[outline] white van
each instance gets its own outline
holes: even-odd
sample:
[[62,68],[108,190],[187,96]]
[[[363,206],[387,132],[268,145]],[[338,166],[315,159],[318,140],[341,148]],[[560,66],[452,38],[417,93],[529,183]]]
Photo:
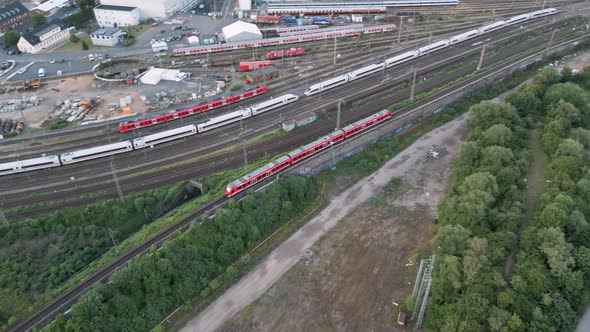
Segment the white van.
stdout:
[[44,68],[40,68],[38,71],[38,77],[43,77],[45,76],[45,72]]
[[89,54],[88,57],[89,61],[94,61],[94,55],[93,54]]

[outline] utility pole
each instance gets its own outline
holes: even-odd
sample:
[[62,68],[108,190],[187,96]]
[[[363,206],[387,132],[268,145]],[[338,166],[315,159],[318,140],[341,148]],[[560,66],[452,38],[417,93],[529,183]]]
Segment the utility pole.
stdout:
[[335,36],[334,41],[333,63],[335,66],[337,62],[336,57],[337,42],[337,38]]
[[243,148],[244,166],[244,174],[247,174],[248,168],[247,150],[246,148],[247,148],[246,142],[243,138],[242,140],[243,144]]
[[491,18],[490,20],[493,21],[495,17],[495,6],[492,11]]
[[113,236],[113,234],[111,228],[107,228],[109,232],[113,245],[113,246],[115,249],[118,255],[119,251],[117,245]]
[[0,220],[4,226],[9,226],[9,223],[2,209],[0,207]]
[[401,32],[403,24],[403,16],[401,16],[400,19],[400,25],[398,29],[398,37],[397,42],[399,45],[401,38]]
[[337,122],[335,130],[341,129],[340,128],[341,110],[341,103],[342,99],[340,99],[338,100],[337,117]]
[[434,23],[431,27],[431,29],[429,37],[428,44],[432,43],[431,42],[431,40],[433,35],[434,27]]
[[486,51],[487,44],[484,44],[484,46],[482,48],[478,65],[476,69],[476,71],[479,71],[481,68],[485,54],[485,49]]
[[110,165],[110,167],[112,172],[115,184],[118,194],[120,200],[123,201],[123,194],[120,186],[119,183],[117,175],[113,162],[111,160]]
[[548,43],[548,45],[546,51],[547,52],[552,45],[554,38],[555,32],[556,34],[556,29],[553,29],[550,39]]
[[415,87],[416,80],[418,68],[416,67],[414,71],[413,78],[413,82],[412,82],[410,98],[411,99],[413,100],[414,99]]
[[545,8],[546,2],[548,0],[544,0],[542,6],[541,10],[543,10]]

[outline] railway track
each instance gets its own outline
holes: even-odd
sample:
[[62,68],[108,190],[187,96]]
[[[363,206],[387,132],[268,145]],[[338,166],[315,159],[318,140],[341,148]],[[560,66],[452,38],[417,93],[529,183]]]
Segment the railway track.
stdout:
[[[147,183],[152,186],[169,183],[186,178],[202,176],[215,169],[234,167],[241,163],[241,153],[235,151],[223,155],[189,163],[175,167],[173,174],[164,170],[158,173],[147,174],[137,178],[125,178],[125,176],[134,174],[140,170],[134,169],[123,170],[124,165],[120,163],[121,169],[118,173],[121,185],[124,192],[134,191],[144,189]],[[63,197],[63,198],[80,195],[87,193],[104,191],[103,195],[95,195],[91,198],[81,200],[77,202],[65,202],[64,205],[77,205],[82,202],[94,201],[98,198],[116,195],[112,182],[112,175],[107,175],[95,178],[92,185],[83,188],[81,183],[75,183],[75,190],[67,192],[67,189],[71,189],[72,185],[66,182],[60,187],[54,186],[43,195],[37,196],[26,195],[30,200],[26,204]],[[27,213],[19,213],[15,216],[22,218],[29,216],[34,212],[39,213],[50,210],[56,206],[36,208]],[[4,204],[16,204],[19,200],[22,204],[23,193],[19,192],[13,196],[14,201],[7,200],[4,194]],[[344,90],[324,95],[323,97],[341,98],[351,94]],[[252,148],[257,151],[275,151],[267,144],[259,144]],[[175,146],[183,146],[187,149],[194,149],[194,145],[189,139]],[[147,160],[141,159],[141,151],[132,157],[133,163],[142,162],[148,164]],[[381,90],[400,86],[399,81],[380,86]],[[315,104],[311,103],[308,108],[321,107],[321,103],[314,100]],[[374,94],[374,86],[380,85],[373,80],[373,84],[367,90]],[[209,147],[209,144],[199,143],[198,145],[207,146],[209,150],[215,151],[216,147]],[[270,119],[262,124],[268,125],[277,120]],[[156,169],[159,165],[150,163],[148,167]],[[478,55],[477,49],[471,49],[470,53]],[[152,156],[152,160],[158,160],[163,158],[159,156]],[[522,44],[521,48],[528,48],[530,44]],[[448,65],[448,61],[439,64],[439,66]],[[492,62],[498,57],[487,59]],[[424,69],[430,72],[436,68]],[[174,151],[173,157],[177,155],[178,151]],[[202,150],[195,153],[205,154]],[[418,92],[423,88],[418,85]],[[431,87],[424,85],[425,90]],[[428,62],[435,58],[427,58]],[[364,114],[356,114],[357,118]],[[228,130],[236,127],[228,126]],[[305,133],[306,137],[310,137],[309,133]],[[169,151],[165,147],[161,151]],[[34,191],[41,191],[38,187]],[[465,55],[459,54],[462,59]],[[348,117],[343,119],[348,122]],[[447,58],[446,54],[441,58]],[[202,139],[208,139],[204,135]],[[227,162],[229,161],[235,160],[237,162]],[[167,162],[163,161],[160,165]],[[287,140],[286,136],[283,141]],[[297,134],[304,135],[299,132]]]
[[[101,269],[86,280],[78,285],[58,299],[42,308],[15,328],[14,331],[27,331],[42,324],[52,318],[59,312],[69,307],[74,301],[88,290],[93,285],[108,277],[111,273],[124,266],[133,258],[145,252],[152,246],[161,244],[166,239],[178,231],[187,227],[192,222],[216,206],[222,205],[227,199],[222,197],[212,202],[196,211],[176,224],[166,229],[153,238],[124,253],[119,259]],[[479,80],[483,77],[489,76],[494,73],[498,73],[512,66],[514,64],[506,64],[496,68],[485,70],[455,87],[445,89],[416,104],[404,109],[400,110],[392,121],[399,121],[400,123],[407,123],[412,121],[412,114],[416,117],[421,117],[421,114],[412,113],[414,109],[418,109],[422,105],[426,104],[435,99],[448,94],[457,89],[461,89]],[[372,105],[380,109],[386,107],[391,101],[387,100],[383,100]],[[535,54],[541,54],[545,51],[544,48]],[[555,47],[560,46],[557,42]],[[584,38],[590,37],[585,35]]]

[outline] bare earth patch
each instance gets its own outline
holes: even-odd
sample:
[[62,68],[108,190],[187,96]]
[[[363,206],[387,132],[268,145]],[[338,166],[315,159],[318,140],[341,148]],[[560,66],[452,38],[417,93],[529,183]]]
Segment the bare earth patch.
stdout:
[[[280,246],[250,273],[198,316],[187,324],[182,331],[212,331],[219,328],[223,331],[294,331],[325,330],[348,331],[390,331],[396,329],[397,308],[391,302],[403,303],[411,292],[417,268],[415,261],[418,252],[425,251],[435,231],[432,221],[436,216],[436,210],[449,183],[451,162],[459,147],[465,127],[465,115],[423,137],[386,164],[378,171],[335,196],[328,207]],[[425,156],[431,148],[440,152],[440,159],[430,159]],[[402,181],[392,181],[394,177]]]

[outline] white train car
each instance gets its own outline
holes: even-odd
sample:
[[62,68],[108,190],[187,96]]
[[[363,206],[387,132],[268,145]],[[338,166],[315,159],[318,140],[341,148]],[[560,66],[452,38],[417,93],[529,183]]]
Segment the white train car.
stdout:
[[417,51],[409,51],[385,60],[385,67],[388,68],[392,67],[410,60],[415,58],[419,56],[419,52]]
[[477,37],[479,34],[479,30],[475,29],[474,29],[458,35],[454,36],[449,39],[450,43],[451,46],[469,39]]
[[385,63],[381,63],[377,64],[372,64],[368,66],[355,70],[348,74],[349,76],[349,81],[355,80],[374,73],[382,71],[384,68]]
[[491,32],[502,28],[506,26],[506,22],[504,21],[500,21],[478,28],[479,34],[483,34]]
[[304,93],[308,96],[318,93],[322,91],[327,90],[346,83],[350,80],[348,74],[344,74],[346,75],[341,75],[313,85],[308,88]]
[[133,140],[133,146],[137,149],[148,147],[153,147],[154,145],[166,142],[184,137],[193,135],[197,134],[197,129],[195,125],[189,125],[165,131],[139,138]]
[[536,11],[529,13],[529,19],[532,19],[550,15],[555,14],[557,13],[557,9],[553,8],[549,8],[537,11]]
[[127,152],[133,150],[133,145],[131,141],[125,141],[123,142],[115,143],[107,145],[86,149],[65,153],[60,155],[60,159],[63,165],[69,164],[102,157]]
[[252,116],[259,114],[290,103],[297,101],[299,97],[293,94],[287,94],[252,106],[250,108]]
[[295,36],[300,35],[304,35],[318,32],[325,33],[334,32],[359,28],[363,28],[365,26],[362,24],[353,24],[349,25],[337,27],[334,27],[321,29],[313,30],[294,31],[281,33],[279,35],[282,37]]
[[444,48],[448,47],[450,42],[448,39],[445,39],[425,46],[418,49],[420,56],[423,56],[432,52],[434,52]]
[[226,125],[244,119],[251,117],[251,112],[250,107],[242,110],[232,112],[221,116],[215,117],[203,123],[198,124],[197,127],[199,133]]
[[508,26],[516,24],[522,23],[530,19],[530,14],[521,14],[523,15],[518,15],[510,18],[505,21],[505,25]]
[[43,157],[28,159],[0,164],[0,175],[12,174],[46,168],[61,166],[58,156],[46,156],[48,157]]

